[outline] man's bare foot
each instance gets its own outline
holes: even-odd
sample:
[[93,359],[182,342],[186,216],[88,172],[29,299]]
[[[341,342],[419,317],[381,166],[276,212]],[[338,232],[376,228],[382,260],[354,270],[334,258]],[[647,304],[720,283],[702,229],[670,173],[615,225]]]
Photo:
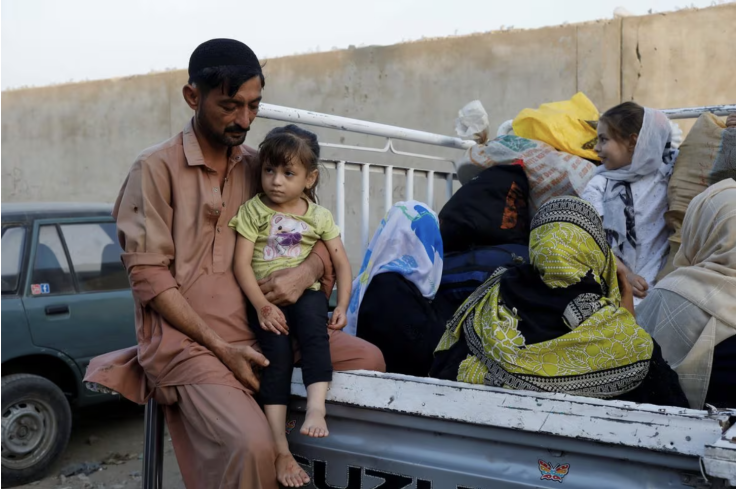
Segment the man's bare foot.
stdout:
[[305,420],[300,430],[301,434],[317,438],[327,437],[329,434],[326,424],[325,417],[326,413],[324,409],[307,409]]
[[291,453],[278,453],[275,464],[277,474],[277,478],[280,484],[286,487],[300,487],[310,483],[310,478],[306,473],[299,465],[294,458]]

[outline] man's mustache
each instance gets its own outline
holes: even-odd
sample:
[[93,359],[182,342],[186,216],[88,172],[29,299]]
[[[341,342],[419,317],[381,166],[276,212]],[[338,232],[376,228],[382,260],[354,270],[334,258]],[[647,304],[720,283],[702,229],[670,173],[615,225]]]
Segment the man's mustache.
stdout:
[[234,126],[230,126],[226,127],[225,132],[240,133],[246,133],[250,130],[248,129],[242,128],[241,126],[237,125],[232,125]]

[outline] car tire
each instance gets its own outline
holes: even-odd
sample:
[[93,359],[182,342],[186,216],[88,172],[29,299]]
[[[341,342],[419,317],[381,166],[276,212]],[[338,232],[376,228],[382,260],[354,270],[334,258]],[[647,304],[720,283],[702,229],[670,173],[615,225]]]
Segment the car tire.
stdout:
[[2,407],[2,486],[6,487],[24,484],[42,478],[66,448],[70,437],[72,420],[70,405],[62,391],[54,383],[42,377],[28,374],[14,374],[2,377],[1,387]]

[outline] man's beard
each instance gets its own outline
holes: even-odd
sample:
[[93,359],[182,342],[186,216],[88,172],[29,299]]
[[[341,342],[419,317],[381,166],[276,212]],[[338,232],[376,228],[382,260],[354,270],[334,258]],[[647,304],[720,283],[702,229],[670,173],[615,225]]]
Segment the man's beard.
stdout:
[[205,132],[207,137],[212,141],[223,146],[230,147],[238,146],[243,144],[246,138],[247,133],[249,129],[245,129],[236,124],[226,127],[224,133],[219,133],[214,130],[205,117],[203,112],[199,112],[198,117],[199,127]]

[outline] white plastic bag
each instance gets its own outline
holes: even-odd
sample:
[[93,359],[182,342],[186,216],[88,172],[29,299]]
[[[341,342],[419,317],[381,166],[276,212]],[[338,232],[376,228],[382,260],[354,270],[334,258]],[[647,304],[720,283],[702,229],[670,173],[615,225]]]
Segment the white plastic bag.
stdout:
[[496,137],[498,137],[508,135],[515,135],[513,128],[513,119],[506,121],[500,125],[497,131]]
[[683,132],[679,125],[675,121],[670,120],[671,132],[671,145],[673,149],[678,149],[683,141]]
[[466,138],[471,138],[480,144],[484,144],[488,138],[488,133],[489,123],[488,116],[480,101],[474,100],[461,109],[456,120],[456,131],[459,137]]

